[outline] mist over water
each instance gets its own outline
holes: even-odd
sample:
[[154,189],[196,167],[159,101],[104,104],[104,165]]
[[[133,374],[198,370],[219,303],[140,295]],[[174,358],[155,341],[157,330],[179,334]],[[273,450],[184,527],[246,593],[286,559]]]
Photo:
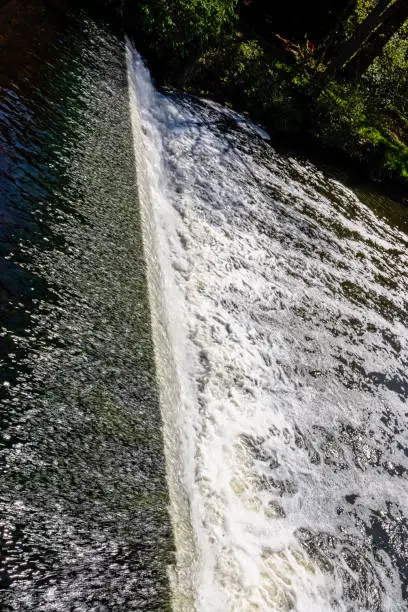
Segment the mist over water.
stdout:
[[407,234],[387,216],[380,202],[370,209],[351,190],[311,165],[276,153],[261,130],[238,115],[215,104],[174,92],[156,93],[138,55],[128,47],[128,66],[135,147],[145,154],[145,218],[158,272],[150,286],[162,310],[160,318],[173,358],[178,397],[174,396],[174,413],[167,407],[163,418],[172,420],[174,444],[180,444],[181,465],[169,460],[171,487],[177,487],[186,507],[183,518],[178,513],[182,505],[172,504],[173,525],[189,519],[194,541],[190,569],[195,606],[199,611],[336,610],[406,610],[408,578],[408,439],[406,429],[408,384],[407,377]]

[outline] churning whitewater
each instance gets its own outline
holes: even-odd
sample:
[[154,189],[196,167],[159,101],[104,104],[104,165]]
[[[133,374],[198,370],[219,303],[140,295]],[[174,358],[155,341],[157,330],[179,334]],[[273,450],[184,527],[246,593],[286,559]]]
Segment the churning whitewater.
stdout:
[[173,92],[157,93],[140,59],[128,43],[128,75],[139,188],[165,434],[167,466],[178,555],[178,576],[174,581],[174,608],[206,612],[370,610],[405,610],[408,581],[408,451],[406,431],[408,384],[405,373],[407,362],[407,235],[374,213],[348,189],[315,168],[275,153],[263,131],[238,115],[209,102]]

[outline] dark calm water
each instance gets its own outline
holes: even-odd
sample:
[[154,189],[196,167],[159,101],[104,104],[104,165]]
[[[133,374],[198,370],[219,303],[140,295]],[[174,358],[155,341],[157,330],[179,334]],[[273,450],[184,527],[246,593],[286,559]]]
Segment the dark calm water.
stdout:
[[1,380],[0,431],[0,610],[5,611],[84,611],[167,610],[169,606],[167,566],[173,559],[160,416],[156,386],[132,144],[124,43],[81,13],[71,14],[35,2],[23,8],[14,2],[0,9],[1,40],[0,141],[0,217],[1,279],[0,292]]

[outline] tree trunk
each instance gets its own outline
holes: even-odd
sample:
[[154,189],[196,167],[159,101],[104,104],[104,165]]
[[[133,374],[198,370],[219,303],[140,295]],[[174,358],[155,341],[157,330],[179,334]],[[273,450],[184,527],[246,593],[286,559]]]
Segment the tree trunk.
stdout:
[[376,57],[380,55],[384,47],[393,34],[397,32],[408,18],[408,0],[396,0],[385,13],[383,21],[376,31],[372,35],[367,42],[346,66],[345,73],[349,78],[358,79],[368,68],[372,63]]
[[379,0],[375,8],[371,11],[367,17],[356,29],[354,33],[350,38],[340,45],[333,59],[328,66],[328,72],[334,74],[344,66],[359,50],[367,39],[382,22],[384,14],[390,4],[390,0]]
[[318,53],[316,56],[320,62],[324,62],[326,55],[332,55],[332,49],[336,49],[339,44],[343,42],[342,37],[344,38],[343,24],[347,21],[347,19],[356,8],[356,0],[349,0],[340,15],[338,14],[335,26],[331,31],[327,32],[323,41],[318,48]]

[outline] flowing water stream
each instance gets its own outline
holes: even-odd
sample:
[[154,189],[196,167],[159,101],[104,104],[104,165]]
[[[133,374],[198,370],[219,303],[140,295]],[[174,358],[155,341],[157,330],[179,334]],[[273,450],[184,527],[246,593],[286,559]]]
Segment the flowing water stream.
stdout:
[[[128,45],[128,66],[137,164],[145,165],[141,201],[146,209],[142,216],[147,235],[151,290],[160,313],[154,326],[168,325],[164,340],[171,346],[173,378],[164,366],[161,385],[172,381],[174,404],[164,412],[165,427],[173,433],[167,451],[171,489],[177,480],[187,495],[192,532],[190,573],[195,604],[199,611],[300,610],[405,610],[408,581],[407,398],[407,235],[364,204],[352,191],[309,164],[277,154],[270,145],[267,134],[238,115],[207,101],[172,92],[156,93],[139,57]],[[172,513],[181,566],[185,561],[186,533],[178,534],[180,502],[174,502]]]
[[189,612],[347,611],[396,612],[408,609],[408,455],[407,210],[371,191],[351,189],[310,163],[277,152],[265,132],[229,109],[175,91],[156,91],[135,49],[80,12],[38,11],[39,2],[30,17],[30,31],[21,58],[18,44],[7,43],[0,86],[1,164],[1,282],[0,608],[6,612],[123,612],[130,610]]

